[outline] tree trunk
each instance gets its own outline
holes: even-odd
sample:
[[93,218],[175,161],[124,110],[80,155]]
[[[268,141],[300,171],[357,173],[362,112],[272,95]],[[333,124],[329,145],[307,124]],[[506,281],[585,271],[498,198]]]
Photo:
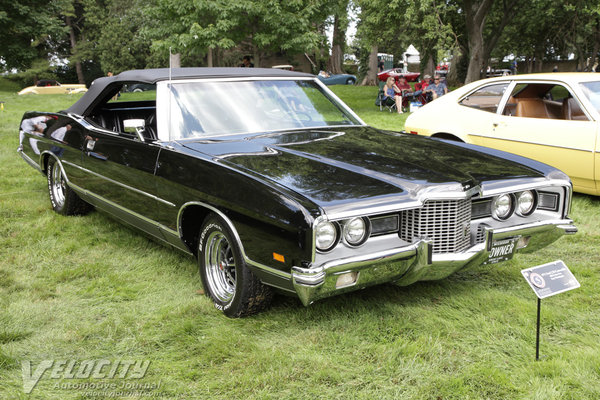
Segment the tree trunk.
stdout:
[[261,59],[260,61],[261,56],[260,51],[257,46],[253,44],[253,58],[252,62],[256,68],[259,68]]
[[[328,63],[329,69],[332,74],[343,74],[344,72],[342,67],[343,59],[343,55],[345,44],[346,30],[341,27],[347,25],[343,18],[347,18],[347,15],[340,16],[335,14],[334,24],[332,44],[332,52]],[[344,7],[344,12],[346,11]]]
[[369,67],[366,75],[361,84],[361,85],[366,86],[366,85],[373,86],[378,84],[377,79],[378,63],[377,56],[378,50],[378,46],[373,46],[371,52],[369,56]]
[[488,64],[491,58],[491,54],[497,45],[504,29],[512,20],[515,16],[518,11],[519,0],[503,0],[503,15],[498,26],[496,26],[490,31],[492,32],[489,36],[485,38],[484,43],[484,58]]
[[213,67],[213,48],[209,47],[208,49],[207,56],[207,67]]
[[436,68],[435,62],[431,53],[427,54],[427,59],[423,73],[423,75],[427,74],[433,76],[435,73],[435,66]]
[[483,38],[480,30],[480,34],[469,35],[469,46],[470,60],[467,71],[467,75],[465,80],[465,84],[467,84],[475,81],[481,79],[481,71],[483,67]]
[[544,49],[543,47],[539,46],[535,49],[534,55],[535,53],[535,58],[534,71],[537,72],[542,72],[543,63]]
[[[69,35],[70,41],[71,53],[74,57],[76,50],[76,44],[77,44],[75,35],[75,31],[73,26],[72,21],[70,16],[66,16],[65,21],[69,29]],[[83,73],[82,65],[80,60],[75,60],[75,66],[79,85],[80,84],[85,84],[85,79]]]
[[452,61],[450,64],[448,73],[446,79],[448,84],[454,86],[458,86],[460,83],[458,77],[458,66],[460,65],[462,57],[464,56],[461,50],[460,46],[456,45],[453,50],[452,57]]
[[465,84],[475,81],[481,78],[481,70],[483,66],[485,58],[484,49],[483,31],[486,17],[490,10],[494,0],[484,0],[480,1],[474,0],[465,0],[464,2],[470,60],[465,81]]

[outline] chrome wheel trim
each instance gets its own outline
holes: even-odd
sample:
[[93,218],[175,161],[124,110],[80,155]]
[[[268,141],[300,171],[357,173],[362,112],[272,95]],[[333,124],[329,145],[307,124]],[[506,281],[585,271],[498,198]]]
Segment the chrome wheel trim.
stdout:
[[235,261],[233,253],[233,249],[226,236],[221,232],[216,231],[210,234],[206,242],[205,253],[204,251],[207,284],[211,292],[218,301],[225,303],[230,302],[235,294],[236,280]]
[[55,163],[52,168],[51,177],[51,181],[50,188],[52,192],[53,198],[57,207],[62,208],[65,203],[66,183],[64,178],[59,164]]

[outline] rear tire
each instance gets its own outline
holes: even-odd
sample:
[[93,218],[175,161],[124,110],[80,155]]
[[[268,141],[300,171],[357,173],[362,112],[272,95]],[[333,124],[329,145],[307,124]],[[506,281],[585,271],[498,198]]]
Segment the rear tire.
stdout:
[[82,215],[91,211],[93,207],[81,199],[68,185],[60,164],[55,158],[50,157],[47,166],[47,178],[50,201],[54,211],[62,215]]
[[211,214],[206,218],[199,235],[198,256],[199,270],[205,292],[213,301],[217,309],[222,310],[225,315],[231,318],[243,317],[257,313],[265,309],[271,302],[273,295],[272,289],[264,284],[254,276],[245,263],[242,253],[233,233],[227,224],[215,214]]

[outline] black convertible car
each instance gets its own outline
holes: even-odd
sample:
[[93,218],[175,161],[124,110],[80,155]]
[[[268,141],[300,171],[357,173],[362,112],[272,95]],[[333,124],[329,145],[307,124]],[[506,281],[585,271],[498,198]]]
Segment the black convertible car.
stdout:
[[[55,113],[27,112],[21,124],[19,153],[26,162],[46,175],[52,209],[65,215],[86,213],[93,206],[148,234],[155,239],[197,257],[205,291],[225,314],[234,318],[259,311],[269,304],[274,290],[296,294],[305,305],[322,298],[386,282],[407,285],[420,280],[439,280],[462,268],[510,259],[516,251],[534,251],[577,229],[568,217],[572,190],[568,176],[547,165],[496,150],[371,128],[312,75],[272,69],[185,68],[129,71],[95,81],[84,96],[67,110]],[[155,90],[131,93],[124,90],[137,84],[152,85]]]

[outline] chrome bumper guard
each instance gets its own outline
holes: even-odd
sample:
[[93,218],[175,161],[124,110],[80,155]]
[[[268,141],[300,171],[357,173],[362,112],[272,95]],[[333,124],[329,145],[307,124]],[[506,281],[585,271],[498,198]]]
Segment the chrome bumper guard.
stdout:
[[[566,234],[575,234],[577,230],[572,221],[566,219],[539,222],[499,229],[485,228],[484,242],[475,245],[461,253],[433,254],[430,240],[421,240],[406,246],[394,248],[376,253],[366,254],[331,261],[307,268],[292,267],[292,278],[294,289],[305,307],[317,300],[333,295],[356,290],[381,283],[392,282],[401,286],[409,285],[417,281],[442,279],[463,268],[483,264],[489,257],[489,252],[494,242],[503,239],[518,237],[530,237],[526,247],[518,249],[519,252],[530,252],[546,246]],[[356,279],[352,284],[340,286],[338,280],[339,276],[353,272]]]

